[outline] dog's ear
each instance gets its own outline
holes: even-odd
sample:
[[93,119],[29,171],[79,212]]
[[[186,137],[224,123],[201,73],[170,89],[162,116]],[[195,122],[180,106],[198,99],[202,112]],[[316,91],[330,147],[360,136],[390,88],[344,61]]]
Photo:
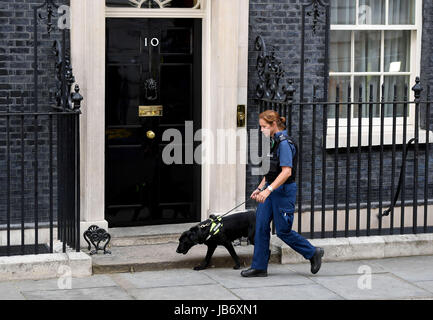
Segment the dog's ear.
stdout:
[[184,231],[179,238],[179,242],[180,241],[184,238],[188,236],[187,235],[188,231]]
[[190,228],[195,230],[189,230],[192,231],[188,233],[188,239],[194,243],[195,244],[199,243],[199,231],[198,227],[193,227],[195,228]]
[[190,233],[192,233],[190,232],[195,233],[199,231],[199,226],[197,225],[192,227],[191,227],[188,232]]

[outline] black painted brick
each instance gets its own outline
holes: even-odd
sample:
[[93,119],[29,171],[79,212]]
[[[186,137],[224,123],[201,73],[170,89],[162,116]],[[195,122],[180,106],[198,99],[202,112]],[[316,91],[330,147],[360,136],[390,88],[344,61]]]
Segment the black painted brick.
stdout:
[[[4,225],[6,221],[7,204],[7,159],[10,158],[10,189],[11,200],[10,215],[12,224],[21,222],[21,210],[25,211],[25,223],[34,221],[35,180],[35,130],[38,134],[38,186],[39,218],[40,222],[48,221],[49,213],[49,138],[48,117],[39,115],[36,131],[34,118],[25,118],[24,123],[24,135],[21,135],[21,117],[17,116],[11,117],[9,121],[9,132],[10,154],[7,158],[6,116],[0,116],[0,225]],[[34,33],[33,8],[42,4],[41,0],[0,0],[0,112],[9,111],[34,111],[34,50],[33,45]],[[39,111],[49,111],[53,101],[53,94],[48,93],[55,91],[55,62],[51,47],[55,39],[61,39],[59,30],[55,29],[49,38],[47,34],[47,28],[43,21],[39,21],[37,30],[39,35],[38,45],[39,91]],[[56,152],[57,148],[54,143],[53,149],[54,153],[54,194],[56,194]],[[22,139],[24,148],[24,171],[21,170],[21,151]],[[57,5],[69,4],[69,0],[56,0]],[[54,132],[53,139],[56,144],[56,128],[54,120]],[[24,174],[24,187],[21,183],[21,174]],[[56,209],[57,201],[55,196],[53,205]],[[46,16],[43,8],[39,12]],[[23,194],[24,203],[20,200]],[[56,18],[53,22],[56,28]]]

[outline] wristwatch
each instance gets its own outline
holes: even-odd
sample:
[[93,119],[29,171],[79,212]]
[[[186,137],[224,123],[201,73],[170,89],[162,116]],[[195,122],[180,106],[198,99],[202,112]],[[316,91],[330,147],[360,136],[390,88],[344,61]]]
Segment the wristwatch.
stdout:
[[267,188],[271,193],[273,190],[273,189],[270,184]]
[[258,186],[257,190],[261,191],[265,190],[265,187],[259,188]]

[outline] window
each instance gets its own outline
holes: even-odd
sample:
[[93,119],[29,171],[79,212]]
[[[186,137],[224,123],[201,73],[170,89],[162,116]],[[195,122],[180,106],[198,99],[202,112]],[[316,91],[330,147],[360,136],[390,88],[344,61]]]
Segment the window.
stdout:
[[106,0],[106,5],[109,7],[125,7],[148,8],[192,8],[196,9],[200,7],[200,0]]
[[[398,88],[396,94],[397,100],[402,101],[406,95],[409,100],[413,99],[411,88],[420,72],[420,49],[422,6],[422,0],[331,0],[331,17],[329,75],[329,102],[335,102],[338,94],[340,101],[347,101],[349,93],[348,87],[351,86],[350,97],[351,101],[356,102],[361,98],[365,102],[372,96],[374,101],[380,101],[382,86],[385,88],[383,93],[385,101],[392,101],[394,97],[394,87]],[[339,110],[339,126],[347,126],[347,106],[340,105]],[[384,108],[386,126],[392,126],[393,107],[391,103]],[[330,128],[335,127],[335,107],[331,105],[328,109],[328,124]],[[352,105],[351,116],[351,127],[358,124],[358,109],[357,105]],[[373,125],[380,125],[380,106],[373,106]],[[362,123],[363,127],[368,125],[368,105],[363,105],[362,112]],[[402,123],[403,111],[403,106],[399,105],[396,112],[398,125]],[[409,111],[409,123],[413,122],[413,114]]]

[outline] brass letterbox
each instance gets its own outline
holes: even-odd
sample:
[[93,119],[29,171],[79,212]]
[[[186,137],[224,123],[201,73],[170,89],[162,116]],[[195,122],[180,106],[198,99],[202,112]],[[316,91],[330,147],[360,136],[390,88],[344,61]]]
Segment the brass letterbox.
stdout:
[[163,114],[163,106],[161,105],[153,105],[149,106],[139,106],[139,117],[149,117],[162,116]]

